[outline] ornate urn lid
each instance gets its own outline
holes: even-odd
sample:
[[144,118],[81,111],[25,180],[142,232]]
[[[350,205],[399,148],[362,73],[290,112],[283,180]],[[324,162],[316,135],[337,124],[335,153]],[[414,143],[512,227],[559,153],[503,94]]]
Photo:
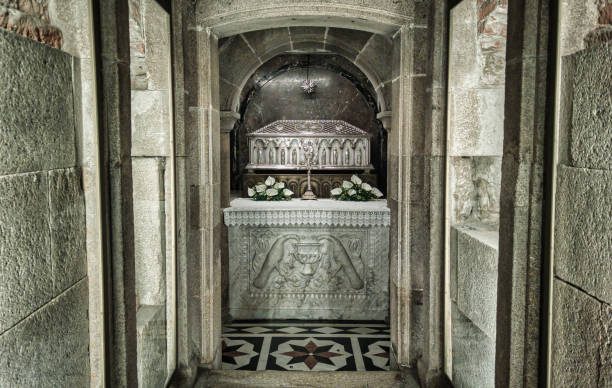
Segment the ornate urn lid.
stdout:
[[280,137],[284,136],[301,137],[370,137],[367,132],[341,120],[278,120],[246,135],[250,137]]

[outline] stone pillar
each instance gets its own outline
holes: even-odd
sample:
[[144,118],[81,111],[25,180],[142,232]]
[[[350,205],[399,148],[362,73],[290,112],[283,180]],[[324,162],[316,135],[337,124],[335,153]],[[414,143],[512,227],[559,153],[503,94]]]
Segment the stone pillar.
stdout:
[[[238,113],[231,111],[222,111],[220,115],[220,127],[221,131],[220,146],[220,159],[221,176],[220,180],[221,200],[221,209],[226,208],[230,206],[231,175],[231,166],[230,153],[231,145],[230,136],[236,122],[241,117]],[[222,293],[221,297],[222,303],[223,319],[228,320],[232,318],[228,314],[229,290],[229,260],[228,237],[228,229],[226,225],[222,223],[220,241],[221,263],[221,279]]]
[[185,116],[184,127],[180,125],[176,127],[177,184],[178,272],[180,286],[178,290],[179,378],[187,385],[192,384],[198,367],[211,368],[220,367],[221,304],[220,241],[222,219],[220,205],[220,141],[218,39],[211,31],[195,23],[195,14],[192,1],[177,2],[177,9],[181,17],[173,16],[174,25],[182,27],[175,36],[180,35],[183,51],[179,59],[175,59],[175,69],[182,73],[182,79],[177,83],[176,104],[182,105]]
[[132,141],[131,128],[130,62],[128,28],[129,22],[128,17],[129,11],[127,2],[95,1],[93,12],[99,16],[99,23],[95,23],[95,32],[101,39],[100,52],[97,61],[97,71],[100,75],[101,83],[97,86],[102,89],[99,114],[102,118],[99,130],[99,141],[102,145],[101,160],[101,185],[102,199],[101,210],[103,234],[110,245],[103,247],[104,260],[108,263],[109,293],[112,299],[111,306],[112,322],[110,322],[112,337],[104,340],[110,341],[112,354],[109,379],[111,386],[137,386],[137,366],[135,272],[133,200],[132,179],[131,146]]
[[540,301],[542,212],[545,124],[546,115],[549,30],[554,21],[549,19],[549,0],[515,0],[508,8],[507,61],[506,71],[505,110],[514,113],[505,116],[500,203],[499,255],[498,272],[503,275],[498,277],[495,387],[530,387],[538,385],[539,360],[538,356],[539,330],[541,307]]
[[390,315],[391,337],[393,352],[398,364],[407,366],[411,363],[409,359],[410,333],[411,329],[410,314],[411,297],[410,292],[410,272],[409,251],[410,241],[409,224],[410,164],[410,134],[409,130],[410,114],[409,92],[411,83],[410,73],[412,65],[410,55],[412,42],[409,35],[409,27],[403,26],[393,39],[393,60],[392,109],[395,113],[392,117],[392,129],[389,134],[388,141],[388,182],[387,187],[388,205],[391,211],[390,246]]
[[240,114],[232,111],[222,111],[220,115],[220,125],[221,131],[220,148],[221,162],[220,160],[221,172],[221,207],[224,208],[229,207],[229,201],[231,180],[230,178],[231,174],[230,163],[230,151],[231,147],[230,142],[230,135],[235,125],[236,121],[240,119]]
[[383,111],[379,113],[378,113],[376,117],[382,124],[384,129],[388,132],[390,132],[392,128],[392,111]]
[[[188,163],[186,181],[189,192],[187,215],[189,219],[189,236],[187,250],[189,276],[188,283],[195,286],[188,291],[191,297],[190,316],[195,319],[191,331],[199,331],[201,348],[200,365],[206,368],[219,368],[221,359],[220,349],[221,323],[221,263],[220,241],[222,237],[222,218],[220,202],[220,128],[219,95],[218,39],[210,30],[198,25],[187,26],[185,40],[199,55],[189,57],[185,64],[185,87],[187,95],[186,103],[189,114],[185,124],[186,151]],[[201,319],[201,327],[194,323]]]
[[423,337],[422,362],[417,363],[421,383],[425,386],[442,386],[444,352],[444,238],[445,216],[445,165],[446,146],[447,72],[448,54],[447,50],[448,30],[447,19],[448,1],[436,1],[436,6],[429,10],[427,37],[429,57],[429,61],[423,60],[431,87],[426,87],[426,108],[424,112],[424,124],[422,128],[424,141],[423,183],[420,188],[428,223],[425,237],[426,245],[424,250],[422,312]]

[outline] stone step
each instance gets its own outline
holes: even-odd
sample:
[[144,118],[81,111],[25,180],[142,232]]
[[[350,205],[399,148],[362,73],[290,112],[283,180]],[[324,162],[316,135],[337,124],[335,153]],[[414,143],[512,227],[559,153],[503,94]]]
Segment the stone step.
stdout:
[[199,388],[267,388],[271,387],[304,388],[419,388],[420,386],[413,374],[401,375],[399,371],[361,372],[318,372],[280,371],[242,371],[214,370],[212,371],[202,371],[194,387]]

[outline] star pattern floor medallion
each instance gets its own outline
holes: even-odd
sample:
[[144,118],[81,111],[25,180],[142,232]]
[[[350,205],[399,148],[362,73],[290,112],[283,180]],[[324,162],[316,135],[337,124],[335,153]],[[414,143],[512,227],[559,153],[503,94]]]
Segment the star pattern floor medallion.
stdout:
[[350,371],[389,370],[389,354],[390,346],[388,325],[381,322],[341,322],[323,321],[318,323],[302,321],[238,321],[224,327],[222,347],[222,369],[259,370],[304,371]]
[[389,370],[390,343],[389,341],[378,341],[368,346],[368,352],[364,353],[363,356],[369,358],[372,362],[373,365],[382,370]]
[[235,339],[223,338],[222,343],[222,369],[239,369],[250,364],[251,360],[254,357],[258,356],[258,352],[254,350],[255,345],[247,341],[240,339]]
[[344,350],[344,346],[332,340],[325,340],[310,338],[304,339],[294,339],[280,344],[277,350],[270,355],[276,358],[276,364],[288,370],[325,371],[330,371],[337,370],[347,365],[346,359],[353,356]]

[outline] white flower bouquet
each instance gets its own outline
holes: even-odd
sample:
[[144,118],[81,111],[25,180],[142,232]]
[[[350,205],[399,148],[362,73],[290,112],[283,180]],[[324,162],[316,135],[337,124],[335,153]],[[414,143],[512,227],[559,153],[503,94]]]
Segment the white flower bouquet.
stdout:
[[383,197],[383,193],[378,189],[362,181],[357,175],[353,175],[350,181],[343,181],[342,186],[331,190],[331,197],[332,199],[348,201],[366,201]]
[[248,196],[254,200],[263,201],[291,200],[291,197],[294,193],[286,187],[285,182],[277,182],[274,178],[269,176],[263,183],[259,183],[253,187],[247,188]]

